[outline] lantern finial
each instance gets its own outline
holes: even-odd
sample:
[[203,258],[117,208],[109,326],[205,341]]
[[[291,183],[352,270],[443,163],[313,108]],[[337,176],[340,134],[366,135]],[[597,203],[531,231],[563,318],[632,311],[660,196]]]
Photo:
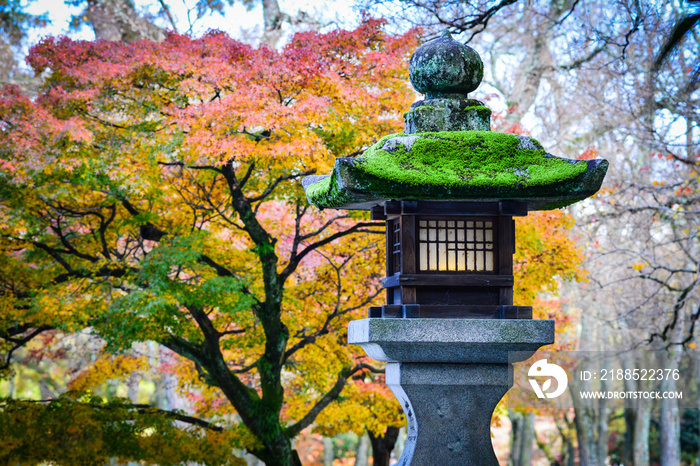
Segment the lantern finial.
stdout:
[[426,99],[414,103],[405,115],[405,132],[409,134],[442,131],[489,131],[491,111],[481,101],[467,98],[467,94],[477,89],[483,77],[483,64],[476,50],[453,39],[449,31],[445,29],[440,37],[424,44],[415,51],[410,60],[409,67],[409,76],[414,89],[425,95]]
[[483,64],[477,52],[472,48],[453,39],[447,28],[439,38],[422,45],[415,51],[410,60],[409,67],[409,74],[412,85],[419,92],[426,95],[426,99],[449,98],[465,98],[468,93],[474,91],[480,84],[483,77]]

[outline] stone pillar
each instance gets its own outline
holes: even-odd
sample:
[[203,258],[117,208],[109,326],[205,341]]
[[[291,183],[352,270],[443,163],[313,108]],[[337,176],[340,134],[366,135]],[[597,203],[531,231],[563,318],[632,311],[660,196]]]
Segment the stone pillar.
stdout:
[[554,320],[474,319],[376,319],[354,320],[349,327],[349,343],[359,345],[374,359],[386,362],[386,382],[401,404],[407,419],[407,440],[399,465],[483,466],[498,465],[490,438],[490,423],[494,408],[513,383],[512,363],[526,359],[540,347],[554,342]]

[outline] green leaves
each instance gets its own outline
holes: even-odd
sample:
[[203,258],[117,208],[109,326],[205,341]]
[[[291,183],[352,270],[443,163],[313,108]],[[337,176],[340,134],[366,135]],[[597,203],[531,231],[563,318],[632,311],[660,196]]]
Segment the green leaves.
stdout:
[[[134,405],[123,399],[117,399],[106,402],[97,397],[69,393],[55,400],[41,402],[0,399],[0,436],[3,446],[0,450],[0,461],[4,464],[34,464],[45,462],[61,465],[104,465],[113,457],[123,461],[143,461],[151,464],[176,465],[191,461],[212,465],[240,465],[245,463],[232,455],[230,440],[231,435],[217,426],[209,423],[195,424],[196,419],[176,412],[167,412],[141,405]],[[184,428],[175,424],[177,420],[188,424]]]
[[167,237],[149,252],[142,261],[140,270],[130,282],[134,288],[117,299],[109,307],[107,313],[97,328],[106,339],[111,350],[124,352],[135,341],[161,341],[171,335],[180,335],[192,342],[201,341],[202,337],[194,323],[188,317],[188,308],[205,309],[208,313],[213,311],[222,316],[234,316],[240,312],[249,310],[254,302],[253,298],[244,292],[245,284],[235,277],[215,275],[209,267],[202,265],[200,259],[206,249],[209,234],[198,232],[185,237]]

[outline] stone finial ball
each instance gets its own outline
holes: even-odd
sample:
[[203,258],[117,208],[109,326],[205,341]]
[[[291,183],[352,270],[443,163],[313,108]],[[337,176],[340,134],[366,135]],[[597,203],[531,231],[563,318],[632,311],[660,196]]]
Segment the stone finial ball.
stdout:
[[412,85],[419,92],[426,95],[428,99],[434,98],[447,97],[452,94],[465,95],[475,90],[479,85],[483,77],[483,64],[477,52],[473,49],[453,39],[449,31],[445,30],[440,37],[420,46],[411,56],[409,64],[409,74]]

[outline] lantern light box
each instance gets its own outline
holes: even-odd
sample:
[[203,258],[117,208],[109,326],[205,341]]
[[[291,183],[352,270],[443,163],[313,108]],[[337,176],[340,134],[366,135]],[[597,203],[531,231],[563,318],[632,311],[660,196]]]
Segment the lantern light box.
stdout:
[[532,318],[531,307],[513,306],[513,255],[515,248],[515,229],[513,216],[527,214],[526,203],[509,201],[486,202],[424,201],[403,200],[387,202],[371,209],[372,220],[386,220],[386,243],[387,247],[386,276],[382,283],[386,290],[387,305],[370,307],[370,317],[496,318]]

